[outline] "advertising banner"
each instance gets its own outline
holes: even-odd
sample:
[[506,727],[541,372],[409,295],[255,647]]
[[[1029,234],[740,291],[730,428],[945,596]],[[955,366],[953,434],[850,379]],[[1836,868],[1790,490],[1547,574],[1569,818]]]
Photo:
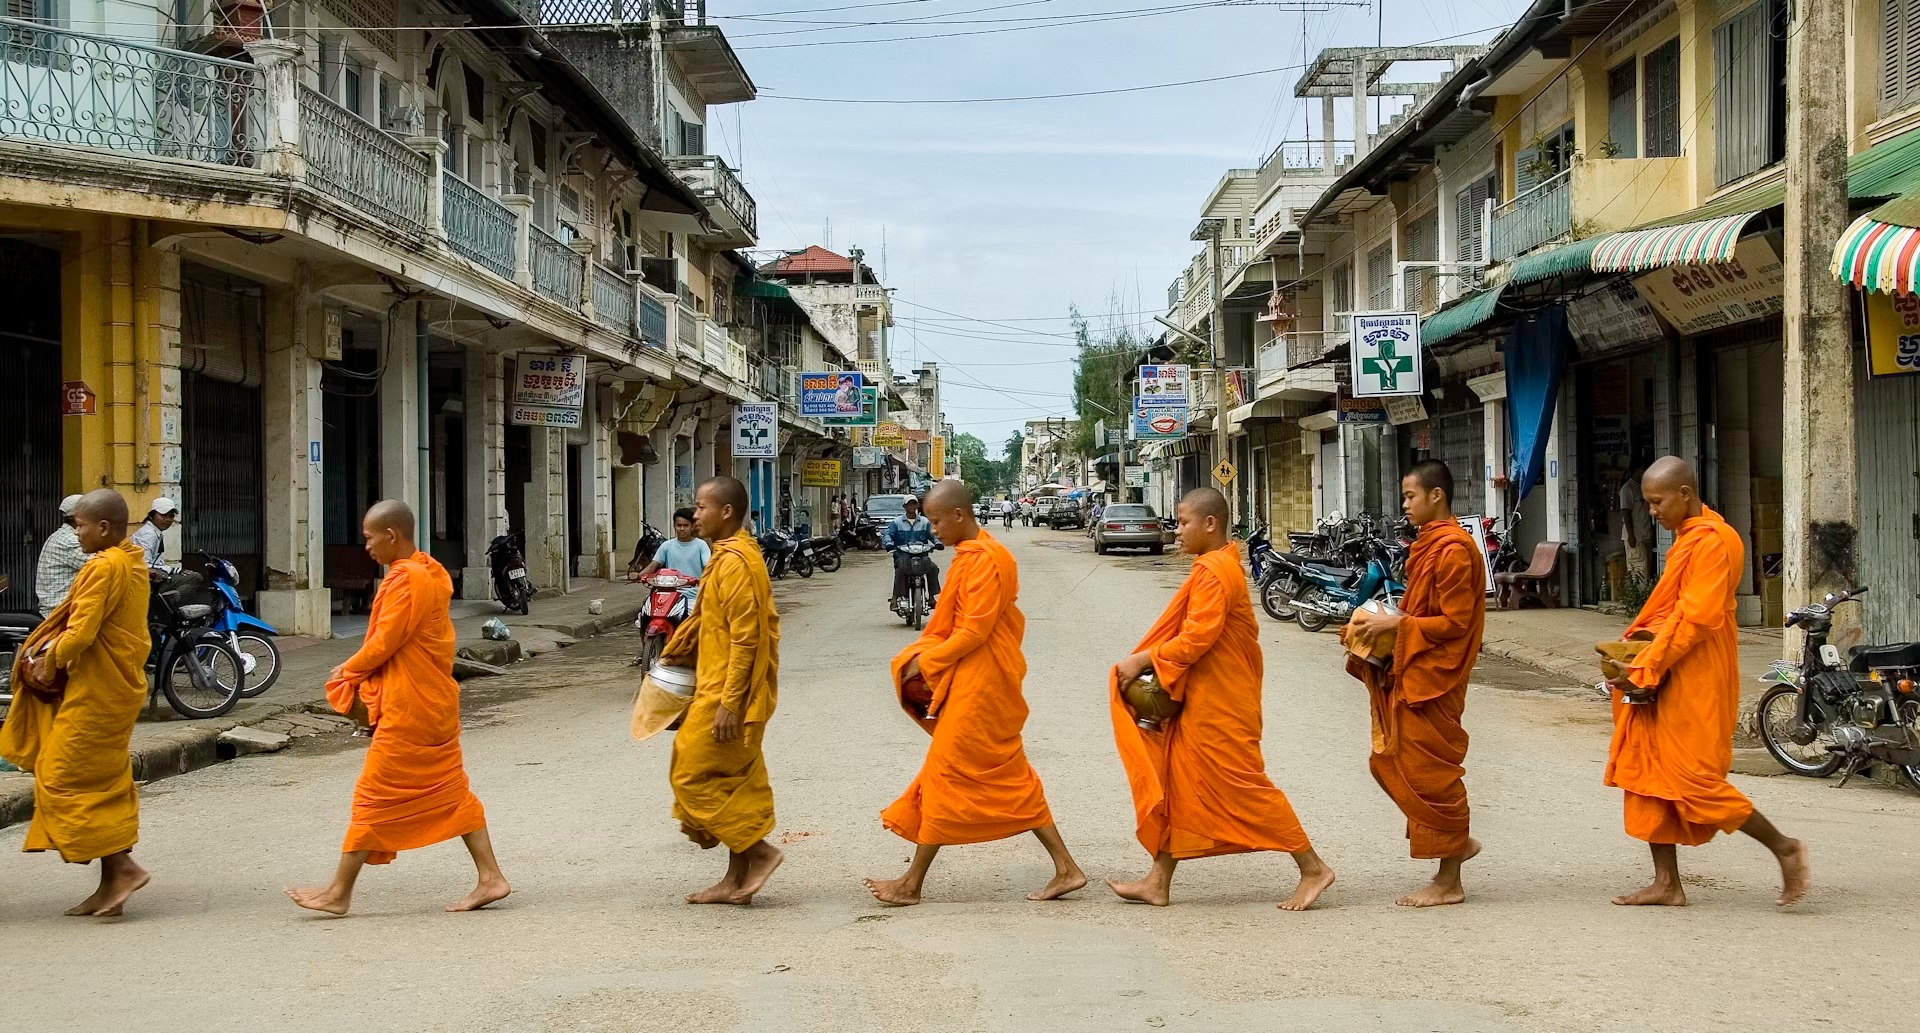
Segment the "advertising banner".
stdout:
[[860,392],[860,406],[857,414],[850,416],[829,416],[820,418],[824,426],[858,427],[872,427],[877,424],[879,411],[879,396],[878,387],[874,385],[865,385]]
[[1174,406],[1151,404],[1146,398],[1136,398],[1130,421],[1130,434],[1134,441],[1155,441],[1178,440],[1185,437],[1188,419],[1188,410],[1184,405]]
[[881,448],[864,446],[853,448],[853,466],[857,469],[877,469],[885,466],[885,452]]
[[1144,404],[1185,407],[1191,401],[1191,385],[1190,368],[1186,365],[1144,365],[1139,367],[1138,395]]
[[933,477],[937,479],[944,477],[946,466],[946,438],[941,435],[934,435],[931,440],[931,455],[928,472]]
[[802,416],[812,418],[857,418],[861,415],[864,376],[861,372],[826,371],[822,372],[801,372],[800,377],[800,412]]
[[1148,470],[1144,467],[1130,467],[1125,468],[1124,475],[1124,483],[1127,487],[1136,488],[1144,488],[1148,486]]
[[1739,241],[1731,261],[1722,263],[1675,265],[1635,278],[1634,285],[1679,334],[1691,335],[1783,313],[1784,267],[1767,238],[1751,237]]
[[1350,368],[1353,394],[1358,397],[1379,397],[1423,394],[1423,368],[1419,316],[1411,312],[1373,312],[1353,314]]
[[873,445],[882,448],[902,448],[907,444],[904,431],[900,424],[893,422],[879,423],[874,429],[871,440]]
[[1920,295],[1871,292],[1862,295],[1867,323],[1869,374],[1874,377],[1920,373]]
[[586,386],[586,363],[584,355],[522,354],[516,357],[516,369],[509,402],[509,423],[520,426],[573,428],[580,426]]
[[815,459],[806,459],[802,469],[802,478],[803,486],[812,487],[838,487],[841,482],[841,463],[837,460]]
[[779,455],[778,403],[739,403],[733,409],[733,457],[737,459],[773,459]]

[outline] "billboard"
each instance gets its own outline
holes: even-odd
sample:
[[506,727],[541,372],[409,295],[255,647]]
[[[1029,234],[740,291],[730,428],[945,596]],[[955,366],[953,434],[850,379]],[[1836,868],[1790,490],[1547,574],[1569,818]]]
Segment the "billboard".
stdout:
[[802,486],[813,487],[838,487],[841,482],[841,464],[838,460],[815,459],[806,459],[802,469]]
[[871,440],[873,445],[884,448],[902,448],[907,444],[904,431],[900,424],[892,422],[878,424],[874,429]]
[[853,466],[857,469],[878,469],[885,465],[885,451],[879,448],[862,446],[853,448]]
[[1185,407],[1191,400],[1191,386],[1190,367],[1186,365],[1141,365],[1139,369],[1138,397],[1146,404]]
[[737,403],[733,413],[733,457],[737,459],[772,459],[778,456],[779,443],[778,424],[778,403]]
[[855,427],[873,427],[878,423],[879,403],[878,387],[874,385],[866,385],[861,388],[861,404],[858,414],[851,416],[830,416],[821,418],[821,423],[826,426]]
[[1423,394],[1423,360],[1418,313],[1409,312],[1353,313],[1351,320],[1350,370],[1353,396],[1365,398]]
[[580,426],[586,383],[586,359],[581,355],[543,354],[523,354],[516,356],[516,367],[508,407],[509,423],[520,426],[571,428]]
[[821,372],[804,372],[800,374],[800,415],[810,418],[858,418],[862,413],[864,378],[860,372],[825,371]]
[[1183,405],[1174,406],[1161,404],[1153,404],[1143,398],[1136,398],[1130,421],[1130,437],[1136,441],[1154,441],[1179,440],[1186,436],[1188,409]]

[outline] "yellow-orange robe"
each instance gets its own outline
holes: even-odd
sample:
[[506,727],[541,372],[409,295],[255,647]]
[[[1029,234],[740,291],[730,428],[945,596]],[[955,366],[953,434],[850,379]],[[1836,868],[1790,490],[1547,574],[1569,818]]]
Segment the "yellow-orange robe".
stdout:
[[[138,839],[138,802],[129,753],[130,738],[148,689],[144,666],[151,648],[148,626],[149,582],[141,548],[127,541],[93,554],[80,568],[68,598],[32,633],[19,652],[11,676],[16,695],[0,731],[0,756],[34,775],[34,813],[22,848],[29,852],[56,850],[67,862],[84,863],[131,849]],[[26,658],[50,641],[53,663],[64,676],[64,693],[50,701],[25,688],[23,673]]]
[[1421,526],[1407,561],[1407,585],[1391,668],[1385,670],[1349,655],[1347,670],[1368,686],[1375,747],[1369,761],[1370,772],[1406,816],[1410,856],[1423,859],[1457,857],[1469,848],[1470,809],[1463,778],[1468,739],[1462,723],[1469,678],[1480,649],[1485,623],[1485,557],[1470,533],[1453,520],[1436,520]]
[[[762,750],[765,728],[776,707],[779,627],[764,559],[755,540],[743,531],[715,543],[694,610],[663,649],[662,662],[696,667],[696,691],[675,738],[670,773],[675,803],[673,812],[685,835],[705,849],[724,843],[733,853],[743,852],[770,835],[775,825],[774,801]],[[720,705],[740,718],[743,733],[731,743],[721,744],[713,738],[713,720]]]
[[480,830],[486,825],[483,807],[470,790],[460,747],[460,688],[452,673],[456,635],[448,613],[453,586],[447,571],[426,552],[417,552],[390,565],[377,590],[364,643],[325,686],[329,703],[337,712],[348,713],[357,694],[375,731],[355,787],[350,821],[341,852],[368,851],[367,864],[391,862],[399,851],[419,848]]
[[1024,752],[1021,732],[1029,712],[1021,690],[1026,667],[1022,649],[1025,620],[1017,606],[1018,578],[1016,561],[1007,548],[983,530],[978,538],[958,544],[941,598],[922,637],[898,654],[892,663],[896,687],[908,663],[915,658],[934,696],[923,725],[933,737],[921,770],[903,794],[880,814],[885,827],[911,842],[926,845],[957,845],[997,840],[1053,824],[1043,789]]
[[1311,846],[1287,798],[1266,776],[1261,750],[1263,665],[1256,622],[1237,546],[1229,545],[1199,557],[1177,595],[1134,651],[1147,651],[1159,681],[1184,707],[1160,732],[1141,730],[1120,695],[1117,671],[1110,672],[1110,706],[1117,747],[1128,777],[1136,811],[1138,841],[1151,853],[1169,852],[1177,859],[1266,850],[1299,852]]
[[1739,534],[1716,512],[1703,506],[1703,513],[1683,523],[1667,556],[1666,568],[1627,634],[1650,631],[1655,639],[1639,653],[1627,676],[1641,688],[1659,687],[1652,704],[1626,704],[1616,691],[1613,707],[1615,724],[1604,783],[1625,790],[1625,827],[1629,834],[1648,843],[1701,845],[1718,831],[1735,832],[1754,813],[1751,803],[1726,781],[1740,699],[1735,599],[1744,553]]

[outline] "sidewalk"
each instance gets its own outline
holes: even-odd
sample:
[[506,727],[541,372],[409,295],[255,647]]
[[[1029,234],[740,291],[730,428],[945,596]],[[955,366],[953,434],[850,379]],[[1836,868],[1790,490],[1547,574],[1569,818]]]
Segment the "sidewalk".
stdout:
[[[1595,644],[1620,638],[1631,620],[1581,608],[1488,611],[1482,651],[1566,678],[1573,685],[1593,685],[1601,679]],[[1758,680],[1782,654],[1782,634],[1778,629],[1740,628],[1739,643],[1743,703],[1752,703],[1766,688]]]
[[[134,777],[143,783],[205,767],[233,755],[233,748],[220,743],[221,733],[287,713],[317,709],[332,713],[325,702],[324,683],[331,670],[359,649],[363,635],[326,639],[294,637],[280,638],[281,670],[274,686],[259,698],[242,700],[223,718],[197,721],[182,719],[161,698],[143,713],[130,744]],[[642,584],[576,578],[567,595],[534,599],[531,615],[501,614],[496,604],[476,613],[457,600],[454,612],[471,614],[454,619],[460,657],[500,666],[632,623],[646,602],[647,590]],[[0,772],[0,827],[26,820],[32,812],[32,778],[23,772]],[[498,615],[514,631],[511,640],[496,642],[481,638],[481,624]],[[602,614],[589,614],[589,601],[603,599]]]

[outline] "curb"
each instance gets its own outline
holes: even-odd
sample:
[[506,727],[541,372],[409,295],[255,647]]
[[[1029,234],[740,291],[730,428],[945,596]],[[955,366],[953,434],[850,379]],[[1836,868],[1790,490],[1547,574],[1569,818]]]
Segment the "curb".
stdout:
[[[316,707],[332,713],[322,694],[312,698],[264,706],[238,719],[223,718],[197,722],[179,722],[179,728],[166,728],[144,740],[129,751],[134,781],[144,784],[197,770],[236,757],[240,752],[234,743],[221,743],[221,736],[228,730],[296,712],[312,712]],[[632,624],[642,610],[638,605],[616,609],[577,621],[526,622],[518,626],[550,631],[576,639],[590,638]],[[17,789],[0,790],[0,829],[30,820],[34,807],[32,781],[22,778]],[[522,658],[518,640],[493,641],[478,639],[458,646],[455,653],[502,667]]]

